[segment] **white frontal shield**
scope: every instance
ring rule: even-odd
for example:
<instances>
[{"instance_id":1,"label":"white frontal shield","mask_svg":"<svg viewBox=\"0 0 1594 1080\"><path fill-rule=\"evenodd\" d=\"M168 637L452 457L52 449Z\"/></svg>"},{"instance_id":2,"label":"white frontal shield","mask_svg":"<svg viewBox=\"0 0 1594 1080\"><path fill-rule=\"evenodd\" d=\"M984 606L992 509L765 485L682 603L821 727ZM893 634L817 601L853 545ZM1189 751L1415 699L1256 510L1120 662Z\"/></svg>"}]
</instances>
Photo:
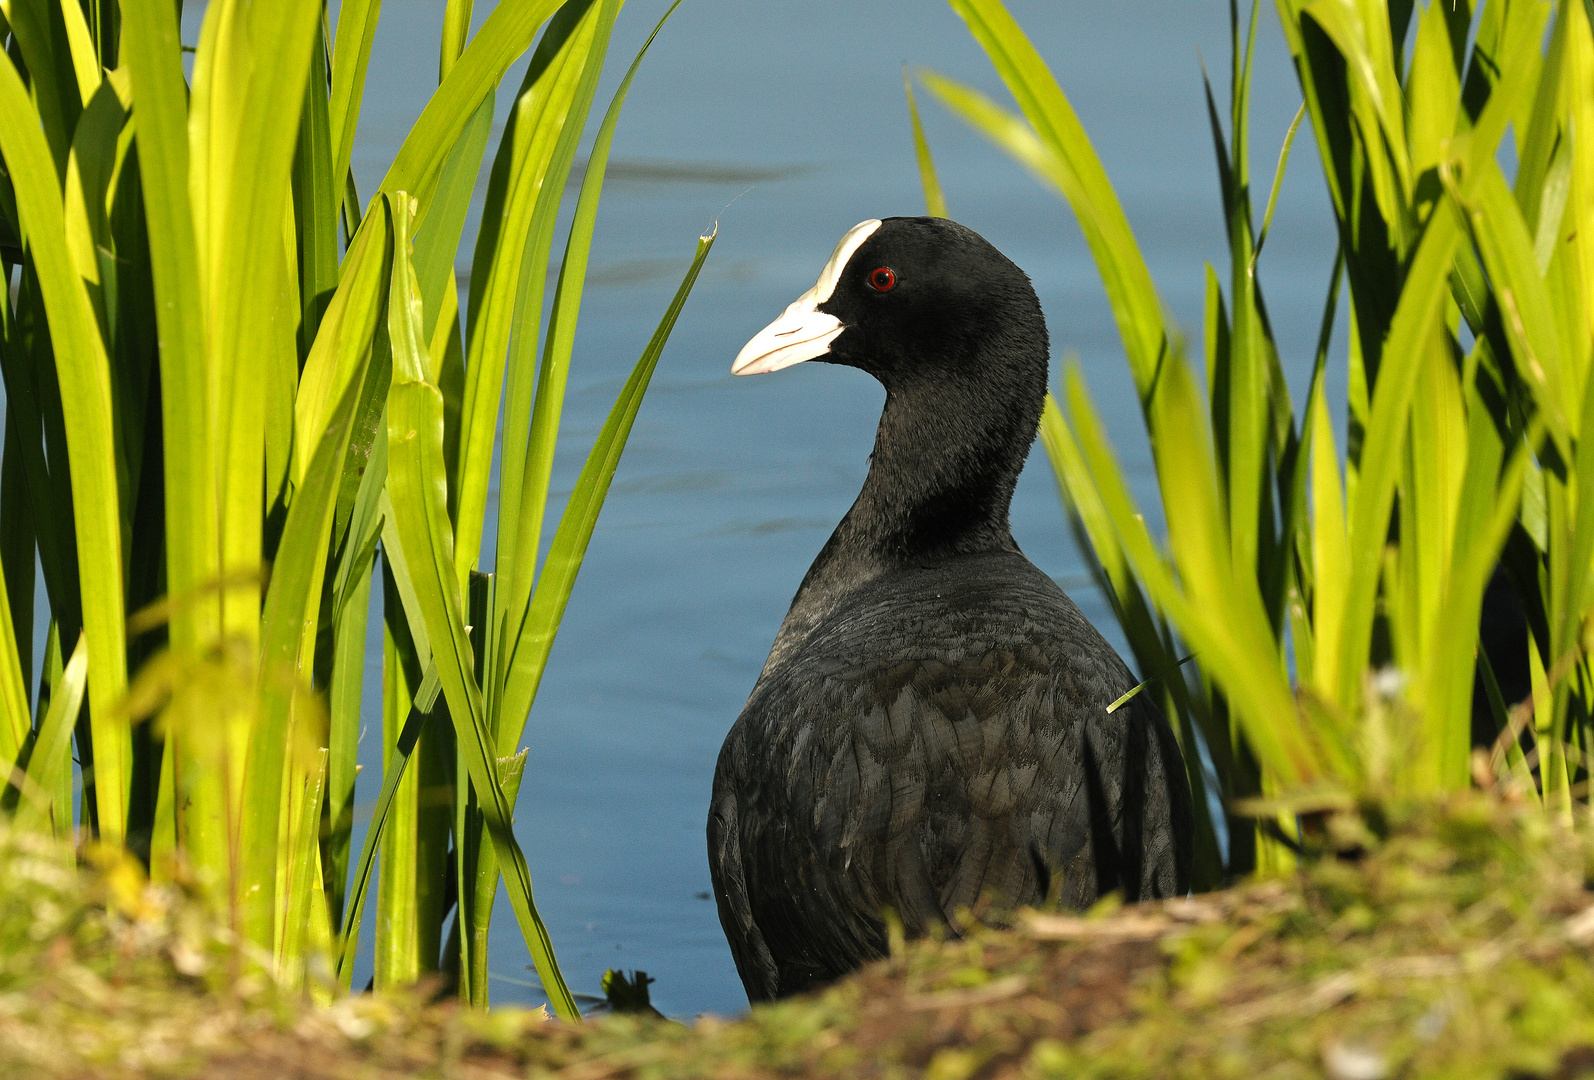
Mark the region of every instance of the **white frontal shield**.
<instances>
[{"instance_id":1,"label":"white frontal shield","mask_svg":"<svg viewBox=\"0 0 1594 1080\"><path fill-rule=\"evenodd\" d=\"M818 306L829 300L844 268L854 253L883 223L878 219L869 219L855 226L842 237L822 271L816 284L790 305L780 316L751 339L738 353L731 370L733 375L748 375L772 372L824 355L844 327L833 315L818 311Z\"/></svg>"}]
</instances>

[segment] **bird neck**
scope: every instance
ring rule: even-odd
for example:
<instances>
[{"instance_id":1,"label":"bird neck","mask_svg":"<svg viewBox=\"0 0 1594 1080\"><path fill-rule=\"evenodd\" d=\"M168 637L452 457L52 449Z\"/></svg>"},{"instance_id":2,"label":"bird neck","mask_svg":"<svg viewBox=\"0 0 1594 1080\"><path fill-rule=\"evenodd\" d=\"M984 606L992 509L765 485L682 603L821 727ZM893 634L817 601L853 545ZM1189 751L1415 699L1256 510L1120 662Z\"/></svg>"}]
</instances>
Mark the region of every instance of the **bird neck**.
<instances>
[{"instance_id":1,"label":"bird neck","mask_svg":"<svg viewBox=\"0 0 1594 1080\"><path fill-rule=\"evenodd\" d=\"M889 387L867 478L859 495L806 574L771 655L771 663L821 621L848 592L893 569L932 565L952 558L995 550L1018 551L1009 529L1009 509L1014 486L1036 432L1040 402L996 400L979 394L979 388Z\"/></svg>"},{"instance_id":2,"label":"bird neck","mask_svg":"<svg viewBox=\"0 0 1594 1080\"><path fill-rule=\"evenodd\" d=\"M1035 425L1021 420L1026 410L1014 403L981 401L966 391L952 394L920 383L903 388L889 388L871 457L870 470L858 497L826 547L885 565L920 564L996 548L1012 548L1008 514L1013 490L1034 436Z\"/></svg>"}]
</instances>

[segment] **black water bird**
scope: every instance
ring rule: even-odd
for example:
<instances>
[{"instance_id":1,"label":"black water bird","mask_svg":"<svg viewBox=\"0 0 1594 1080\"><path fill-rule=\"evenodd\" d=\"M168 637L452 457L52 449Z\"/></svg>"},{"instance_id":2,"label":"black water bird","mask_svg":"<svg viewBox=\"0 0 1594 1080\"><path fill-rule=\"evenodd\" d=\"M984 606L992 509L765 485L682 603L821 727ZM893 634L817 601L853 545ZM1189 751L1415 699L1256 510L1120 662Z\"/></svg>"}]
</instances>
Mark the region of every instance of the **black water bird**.
<instances>
[{"instance_id":1,"label":"black water bird","mask_svg":"<svg viewBox=\"0 0 1594 1080\"><path fill-rule=\"evenodd\" d=\"M862 222L843 237L814 286L742 349L732 372L760 374L812 359L858 367L883 383L887 396L864 488L802 580L765 666L718 759L708 826L709 857L720 917L750 1000L768 1000L822 985L887 952L886 908L895 912L909 936L924 933L984 897L1019 906L1055 901L1077 909L1116 889L1128 900L1184 894L1188 887L1192 839L1190 793L1177 742L1148 694L1109 714L1106 707L1137 682L1124 663L1055 583L1023 557L1009 531L1009 503L1036 432L1047 383L1048 339L1042 311L1026 274L977 234L945 219L895 218Z\"/></svg>"}]
</instances>

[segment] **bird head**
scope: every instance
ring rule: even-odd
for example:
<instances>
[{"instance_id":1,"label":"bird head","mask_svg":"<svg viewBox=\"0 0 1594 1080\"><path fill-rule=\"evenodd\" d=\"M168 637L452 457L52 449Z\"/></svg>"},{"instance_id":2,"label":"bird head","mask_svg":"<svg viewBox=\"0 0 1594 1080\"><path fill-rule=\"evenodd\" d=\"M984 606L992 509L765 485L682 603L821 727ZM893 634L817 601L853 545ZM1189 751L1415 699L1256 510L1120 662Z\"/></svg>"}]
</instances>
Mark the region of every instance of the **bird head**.
<instances>
[{"instance_id":1,"label":"bird head","mask_svg":"<svg viewBox=\"0 0 1594 1080\"><path fill-rule=\"evenodd\" d=\"M856 367L877 377L890 391L928 383L1001 381L1038 401L1044 393L1048 350L1045 323L1035 293L1025 273L974 231L945 218L870 219L853 227L840 240L813 286L744 346L731 368L734 375L763 374L814 359Z\"/></svg>"}]
</instances>

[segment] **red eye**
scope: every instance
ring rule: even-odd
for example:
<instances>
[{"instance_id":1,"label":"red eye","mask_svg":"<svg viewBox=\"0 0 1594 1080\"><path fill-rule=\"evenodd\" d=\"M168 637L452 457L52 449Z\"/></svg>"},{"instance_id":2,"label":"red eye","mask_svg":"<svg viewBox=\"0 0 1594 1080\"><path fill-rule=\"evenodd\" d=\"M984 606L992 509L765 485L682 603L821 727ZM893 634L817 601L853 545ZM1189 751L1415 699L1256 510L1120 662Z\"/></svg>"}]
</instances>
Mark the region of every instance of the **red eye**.
<instances>
[{"instance_id":1,"label":"red eye","mask_svg":"<svg viewBox=\"0 0 1594 1080\"><path fill-rule=\"evenodd\" d=\"M896 282L894 271L887 267L878 267L870 273L867 280L870 287L877 291L882 292L888 291L893 288Z\"/></svg>"}]
</instances>

